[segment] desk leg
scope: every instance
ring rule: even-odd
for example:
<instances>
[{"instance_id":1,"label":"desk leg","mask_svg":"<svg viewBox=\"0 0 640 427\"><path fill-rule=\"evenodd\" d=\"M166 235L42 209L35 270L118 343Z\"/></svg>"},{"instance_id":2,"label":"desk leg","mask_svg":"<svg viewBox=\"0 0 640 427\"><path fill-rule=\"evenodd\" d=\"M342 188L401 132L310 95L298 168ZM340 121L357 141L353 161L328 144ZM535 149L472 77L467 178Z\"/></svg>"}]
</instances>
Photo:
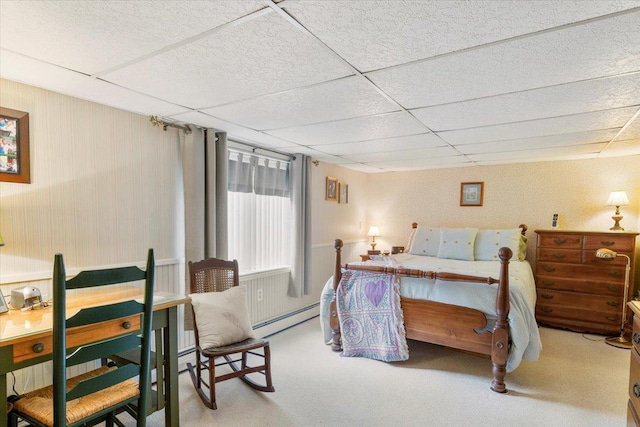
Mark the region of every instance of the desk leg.
<instances>
[{"instance_id":1,"label":"desk leg","mask_svg":"<svg viewBox=\"0 0 640 427\"><path fill-rule=\"evenodd\" d=\"M166 328L164 330L164 350L165 366L167 370L165 373L165 384L166 400L167 404L165 408L165 425L168 427L179 427L179 395L178 391L179 387L178 372L178 351L177 318L177 307L170 307L168 310L168 320Z\"/></svg>"},{"instance_id":2,"label":"desk leg","mask_svg":"<svg viewBox=\"0 0 640 427\"><path fill-rule=\"evenodd\" d=\"M7 427L8 423L8 414L6 413L7 391L7 383L6 374L0 374L0 399L1 407L4 412L0 412L1 416L0 417L0 427Z\"/></svg>"}]
</instances>

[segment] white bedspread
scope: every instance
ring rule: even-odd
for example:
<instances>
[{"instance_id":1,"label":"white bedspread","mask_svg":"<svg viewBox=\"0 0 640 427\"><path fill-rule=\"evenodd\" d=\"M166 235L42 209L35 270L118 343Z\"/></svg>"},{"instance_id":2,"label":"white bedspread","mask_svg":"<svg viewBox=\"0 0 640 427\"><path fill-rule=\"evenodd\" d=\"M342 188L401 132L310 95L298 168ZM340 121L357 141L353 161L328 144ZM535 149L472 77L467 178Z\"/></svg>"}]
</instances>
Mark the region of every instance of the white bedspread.
<instances>
[{"instance_id":1,"label":"white bedspread","mask_svg":"<svg viewBox=\"0 0 640 427\"><path fill-rule=\"evenodd\" d=\"M520 364L521 360L536 361L542 348L538 327L535 318L536 291L533 273L530 264L526 261L512 261L509 265L510 307L509 320L512 343L506 369L511 372ZM473 308L484 312L490 321L496 317L495 307L497 291L497 285L431 280L405 277L401 279L400 293L403 297L429 300ZM394 263L404 267L434 271L443 271L476 276L499 278L500 263L493 261L463 261L405 254L393 255ZM329 326L329 306L333 293L332 284L334 278L330 278L324 287L321 299L321 325L326 343L331 341L331 330Z\"/></svg>"}]
</instances>

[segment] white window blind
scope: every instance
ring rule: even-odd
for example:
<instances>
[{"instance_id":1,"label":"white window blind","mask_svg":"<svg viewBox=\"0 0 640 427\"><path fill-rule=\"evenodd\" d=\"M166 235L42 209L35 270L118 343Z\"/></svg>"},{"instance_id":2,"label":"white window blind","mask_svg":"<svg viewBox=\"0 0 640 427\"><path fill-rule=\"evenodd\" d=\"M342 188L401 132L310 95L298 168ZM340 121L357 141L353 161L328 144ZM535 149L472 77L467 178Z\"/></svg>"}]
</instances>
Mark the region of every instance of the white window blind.
<instances>
[{"instance_id":1,"label":"white window blind","mask_svg":"<svg viewBox=\"0 0 640 427\"><path fill-rule=\"evenodd\" d=\"M250 154L230 150L229 159L228 212L228 259L237 259L242 273L272 269L291 265L292 253L292 207L289 195L289 161Z\"/></svg>"}]
</instances>

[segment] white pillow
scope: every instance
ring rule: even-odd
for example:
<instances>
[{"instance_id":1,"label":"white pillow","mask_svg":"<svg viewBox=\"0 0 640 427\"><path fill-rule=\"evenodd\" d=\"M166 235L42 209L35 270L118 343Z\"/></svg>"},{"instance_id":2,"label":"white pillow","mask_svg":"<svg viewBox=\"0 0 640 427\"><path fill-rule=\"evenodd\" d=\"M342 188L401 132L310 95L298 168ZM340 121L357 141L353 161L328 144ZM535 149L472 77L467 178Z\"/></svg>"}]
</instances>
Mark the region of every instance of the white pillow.
<instances>
[{"instance_id":1,"label":"white pillow","mask_svg":"<svg viewBox=\"0 0 640 427\"><path fill-rule=\"evenodd\" d=\"M251 324L248 307L245 286L235 286L222 292L210 292L189 294L195 315L195 320L198 331L200 348L204 349L232 344L255 337Z\"/></svg>"},{"instance_id":2,"label":"white pillow","mask_svg":"<svg viewBox=\"0 0 640 427\"><path fill-rule=\"evenodd\" d=\"M474 248L476 236L478 230L474 228L457 229L441 228L440 231L440 242L437 257L442 258L474 261Z\"/></svg>"},{"instance_id":3,"label":"white pillow","mask_svg":"<svg viewBox=\"0 0 640 427\"><path fill-rule=\"evenodd\" d=\"M430 227L423 227L419 226L415 231L412 244L409 249L409 253L414 255L433 256L437 256L440 243L440 228Z\"/></svg>"},{"instance_id":4,"label":"white pillow","mask_svg":"<svg viewBox=\"0 0 640 427\"><path fill-rule=\"evenodd\" d=\"M411 249L414 239L417 228L412 228L410 232L407 245L405 247L406 252L409 252L410 248Z\"/></svg>"},{"instance_id":5,"label":"white pillow","mask_svg":"<svg viewBox=\"0 0 640 427\"><path fill-rule=\"evenodd\" d=\"M500 229L498 230L479 230L476 237L474 252L474 256L475 260L488 261L499 261L498 252L501 247L509 247L513 253L512 260L523 260L521 252L521 245L522 237L520 229ZM526 252L526 240L525 240L524 248Z\"/></svg>"}]
</instances>

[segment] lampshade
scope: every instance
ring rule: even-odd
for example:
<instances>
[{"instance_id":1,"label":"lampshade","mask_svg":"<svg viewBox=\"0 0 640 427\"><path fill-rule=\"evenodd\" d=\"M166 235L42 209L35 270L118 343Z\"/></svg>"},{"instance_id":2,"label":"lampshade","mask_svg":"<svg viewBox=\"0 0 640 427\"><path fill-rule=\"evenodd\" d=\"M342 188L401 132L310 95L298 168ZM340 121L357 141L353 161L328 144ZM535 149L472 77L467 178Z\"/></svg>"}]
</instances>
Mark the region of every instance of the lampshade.
<instances>
[{"instance_id":1,"label":"lampshade","mask_svg":"<svg viewBox=\"0 0 640 427\"><path fill-rule=\"evenodd\" d=\"M613 191L610 195L606 205L609 206L625 206L629 205L629 200L627 196L625 191Z\"/></svg>"},{"instance_id":2,"label":"lampshade","mask_svg":"<svg viewBox=\"0 0 640 427\"><path fill-rule=\"evenodd\" d=\"M367 235L370 236L375 237L379 237L380 235L379 229L377 225L376 227L375 225L370 227Z\"/></svg>"}]
</instances>

